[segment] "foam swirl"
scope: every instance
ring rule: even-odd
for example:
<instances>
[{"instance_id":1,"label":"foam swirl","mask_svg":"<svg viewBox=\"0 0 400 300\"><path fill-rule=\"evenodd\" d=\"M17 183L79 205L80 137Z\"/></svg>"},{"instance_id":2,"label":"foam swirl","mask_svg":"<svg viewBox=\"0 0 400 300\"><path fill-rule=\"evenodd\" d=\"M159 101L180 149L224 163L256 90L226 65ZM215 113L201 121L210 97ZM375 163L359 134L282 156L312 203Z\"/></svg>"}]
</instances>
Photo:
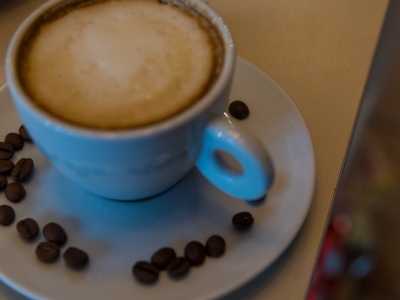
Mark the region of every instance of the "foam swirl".
<instances>
[{"instance_id":1,"label":"foam swirl","mask_svg":"<svg viewBox=\"0 0 400 300\"><path fill-rule=\"evenodd\" d=\"M200 21L185 9L172 5L161 5L157 1L143 0L122 0L102 2L77 8L60 18L42 25L31 42L22 66L22 77L28 92L37 104L51 113L67 121L80 125L95 128L127 128L145 125L165 119L183 110L198 100L208 85L215 69L215 43Z\"/></svg>"}]
</instances>

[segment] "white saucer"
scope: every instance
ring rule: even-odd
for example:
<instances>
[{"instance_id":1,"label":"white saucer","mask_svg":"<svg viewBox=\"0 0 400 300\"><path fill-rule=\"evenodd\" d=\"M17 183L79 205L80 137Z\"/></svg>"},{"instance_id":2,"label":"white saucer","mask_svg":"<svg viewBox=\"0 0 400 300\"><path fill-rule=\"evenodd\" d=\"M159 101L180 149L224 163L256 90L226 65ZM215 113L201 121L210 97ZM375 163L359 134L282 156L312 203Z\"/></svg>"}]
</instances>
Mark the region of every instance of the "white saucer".
<instances>
[{"instance_id":1,"label":"white saucer","mask_svg":"<svg viewBox=\"0 0 400 300\"><path fill-rule=\"evenodd\" d=\"M0 278L14 289L29 297L55 299L178 299L211 299L221 296L241 286L266 268L281 254L294 238L306 217L313 195L315 180L315 158L311 138L305 122L296 106L283 89L268 76L242 59L238 60L231 100L241 99L249 105L250 117L243 121L231 120L243 125L260 138L271 154L277 173L275 183L265 202L257 205L252 205L225 195L211 185L195 170L169 191L153 199L139 202L117 202L96 197L81 189L56 171L33 144L28 144L13 157L14 162L23 157L31 157L36 164L32 180L24 184L28 196L19 203L11 203L4 197L4 192L0 192L0 204L9 204L16 210L16 219L10 227L0 226L0 252L2 257L0 267ZM164 246L172 247L182 256L185 244L193 240L203 242L214 233L225 237L227 247L225 255L219 258L207 258L202 266L192 268L188 276L178 281L170 279L165 272L161 273L158 282L151 286L145 286L135 281L130 270L137 260L148 260L155 251ZM83 271L77 272L66 267L62 259L52 264L45 264L38 261L35 255L35 249L42 236L33 243L27 243L20 238L15 227L18 221L28 217L37 220L41 228L50 221L56 222L63 226L69 237L66 247L73 246L86 250L90 257L90 266ZM0 140L9 132L17 132L21 124L10 98L7 87L0 88ZM238 232L232 228L231 219L234 214L243 211L250 211L256 219L253 228L247 232Z\"/></svg>"}]
</instances>

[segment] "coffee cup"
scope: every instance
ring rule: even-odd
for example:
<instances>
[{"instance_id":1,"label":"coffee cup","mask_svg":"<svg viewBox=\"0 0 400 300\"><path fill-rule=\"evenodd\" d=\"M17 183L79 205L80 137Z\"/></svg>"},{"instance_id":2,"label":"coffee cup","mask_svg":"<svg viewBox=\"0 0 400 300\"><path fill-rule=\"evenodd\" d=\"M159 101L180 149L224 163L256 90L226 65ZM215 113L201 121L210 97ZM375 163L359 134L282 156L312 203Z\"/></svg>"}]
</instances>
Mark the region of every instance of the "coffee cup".
<instances>
[{"instance_id":1,"label":"coffee cup","mask_svg":"<svg viewBox=\"0 0 400 300\"><path fill-rule=\"evenodd\" d=\"M97 195L117 200L136 200L152 197L170 188L182 179L193 167L197 167L208 180L224 192L234 197L251 201L263 197L273 183L274 172L271 160L264 146L247 131L232 124L224 114L227 105L234 72L236 55L231 33L221 17L205 2L193 0L173 0L163 3L153 0L92 1L82 0L51 0L32 13L20 26L13 37L8 49L6 61L6 73L9 90L18 112L32 139L56 169L85 189ZM94 58L102 63L97 69L105 65L107 72L91 73L75 84L86 88L91 86L98 90L131 71L143 68L152 76L159 76L154 85L182 80L180 87L190 86L186 79L194 77L190 74L207 74L193 84L195 92L190 102L169 110L169 104L162 104L169 99L154 92L157 105L144 106L139 102L132 102L120 112L113 113L114 106L107 106L111 99L124 99L121 104L131 100L131 93L126 97L121 94L100 101L94 107L85 107L90 92L71 94L56 112L35 100L46 97L36 95L28 86L42 86L47 91L58 84L55 78L62 77L61 83L67 82L71 72L71 81L81 77L68 69L76 63L75 59L86 66L78 74L87 72L88 68L82 57ZM36 43L44 25L52 26L52 22L62 20L73 12L108 4L106 3L124 3L120 13L113 14L118 17L118 27L110 21L106 24L86 21L73 22L72 24L93 24L81 28L84 33L91 33L80 40L79 29L73 39L75 44L69 44L58 51L56 46L44 55L30 45ZM178 16L183 10L184 20L196 27L200 26L199 37L194 38L197 29L180 33L181 25L171 25L171 32L164 32L174 17L161 21L163 36L159 35L160 30L144 30L148 33L139 40L141 45L149 39L153 46L143 50L131 50L124 47L136 47L136 37L126 39L125 20L129 6L137 3L160 5L154 10L165 9L178 10ZM142 72L139 77L123 77L123 79L139 78L129 83L126 88L135 88L147 95L149 83L141 81L145 77ZM90 52L98 46L108 29L107 25L111 27L112 38L120 39L104 46L106 50ZM57 87L49 99L55 103L76 87ZM198 42L205 33L207 41L212 40L211 50L196 54L199 44L185 45ZM61 56L52 61L52 67L37 73L35 67L47 66L43 59L56 54ZM240 171L232 170L221 157L232 157L240 166ZM168 49L176 44L164 40L164 35L172 34L171 39L181 41L179 49ZM26 67L27 61L37 52L41 58L36 65ZM95 76L112 76L101 83L93 83ZM149 51L160 51L153 45L168 45L164 51L149 55ZM133 117L143 112L150 114L153 106L157 116ZM25 69L33 70L32 83L26 79ZM172 93L170 99L177 99L175 87L166 89ZM107 14L117 8L105 7L101 12ZM89 42L89 46L78 49L78 55L73 55L74 50ZM53 67L54 63L66 60L66 64ZM62 39L63 31L56 33L56 40ZM169 53L167 62L163 64L164 53ZM203 53L212 53L203 61ZM136 66L144 58L145 66ZM111 20L101 16L94 20ZM168 69L162 76L161 66ZM100 96L109 93L100 89ZM48 48L48 39L42 43ZM115 116L104 122L108 115ZM128 45L120 44L129 39ZM131 119L139 119L130 125ZM130 56L138 54L140 59ZM158 14L164 18L167 13ZM102 32L98 38L95 32ZM178 64L191 66L186 68ZM129 65L132 60L135 66ZM213 63L208 62L210 56ZM60 28L68 27L61 24Z\"/></svg>"}]
</instances>

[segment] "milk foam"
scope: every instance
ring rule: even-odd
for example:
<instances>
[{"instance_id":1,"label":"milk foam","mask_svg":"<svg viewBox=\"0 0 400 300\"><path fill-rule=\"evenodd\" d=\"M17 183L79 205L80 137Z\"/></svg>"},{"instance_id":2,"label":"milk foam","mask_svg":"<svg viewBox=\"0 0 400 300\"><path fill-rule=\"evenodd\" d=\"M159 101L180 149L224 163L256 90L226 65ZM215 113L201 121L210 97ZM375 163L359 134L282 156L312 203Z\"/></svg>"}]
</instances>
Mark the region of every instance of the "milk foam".
<instances>
[{"instance_id":1,"label":"milk foam","mask_svg":"<svg viewBox=\"0 0 400 300\"><path fill-rule=\"evenodd\" d=\"M165 5L149 0L123 0L102 2L72 10L62 18L43 24L32 42L24 60L22 77L28 92L37 104L60 118L80 125L97 128L123 128L140 126L162 120L183 110L198 100L210 82L215 66L215 53L214 44L208 31L202 26L200 21L185 10L172 5Z\"/></svg>"}]
</instances>

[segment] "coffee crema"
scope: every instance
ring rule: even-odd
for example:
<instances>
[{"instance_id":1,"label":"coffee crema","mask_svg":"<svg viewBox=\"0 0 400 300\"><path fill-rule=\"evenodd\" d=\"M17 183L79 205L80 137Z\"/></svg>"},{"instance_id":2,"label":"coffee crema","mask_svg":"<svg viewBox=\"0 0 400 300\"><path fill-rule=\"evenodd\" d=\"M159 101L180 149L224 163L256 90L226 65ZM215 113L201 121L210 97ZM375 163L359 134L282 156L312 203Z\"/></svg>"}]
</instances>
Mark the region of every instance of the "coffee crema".
<instances>
[{"instance_id":1,"label":"coffee crema","mask_svg":"<svg viewBox=\"0 0 400 300\"><path fill-rule=\"evenodd\" d=\"M181 5L160 3L156 0L119 0L112 1L86 2L63 12L61 17L54 17L42 23L27 42L20 58L19 73L23 86L34 103L53 115L66 121L84 127L104 129L118 129L138 127L164 120L181 112L199 100L208 90L217 76L222 53L217 35L209 24L198 14Z\"/></svg>"}]
</instances>

